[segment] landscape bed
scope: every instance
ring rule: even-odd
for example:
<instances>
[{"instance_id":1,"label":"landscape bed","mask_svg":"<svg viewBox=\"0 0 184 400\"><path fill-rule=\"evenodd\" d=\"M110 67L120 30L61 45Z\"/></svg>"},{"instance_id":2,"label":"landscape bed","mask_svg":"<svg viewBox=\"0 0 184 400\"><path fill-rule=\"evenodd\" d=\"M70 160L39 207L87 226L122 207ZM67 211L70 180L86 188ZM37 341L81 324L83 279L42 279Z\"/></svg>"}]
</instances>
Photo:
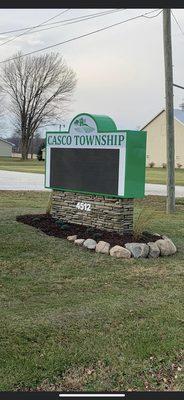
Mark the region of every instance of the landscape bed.
<instances>
[{"instance_id":1,"label":"landscape bed","mask_svg":"<svg viewBox=\"0 0 184 400\"><path fill-rule=\"evenodd\" d=\"M156 242L159 238L158 236L148 232L143 232L140 237L135 239L133 235L127 233L122 235L114 232L109 232L105 230L96 229L94 228L76 224L62 222L56 220L49 215L43 214L33 215L23 215L17 216L16 220L25 224L30 225L40 230L49 236L53 236L61 238L66 238L71 235L76 235L81 238L86 239L91 238L97 241L102 240L108 242L112 246L118 245L123 246L127 243L131 243L136 241L138 243Z\"/></svg>"}]
</instances>

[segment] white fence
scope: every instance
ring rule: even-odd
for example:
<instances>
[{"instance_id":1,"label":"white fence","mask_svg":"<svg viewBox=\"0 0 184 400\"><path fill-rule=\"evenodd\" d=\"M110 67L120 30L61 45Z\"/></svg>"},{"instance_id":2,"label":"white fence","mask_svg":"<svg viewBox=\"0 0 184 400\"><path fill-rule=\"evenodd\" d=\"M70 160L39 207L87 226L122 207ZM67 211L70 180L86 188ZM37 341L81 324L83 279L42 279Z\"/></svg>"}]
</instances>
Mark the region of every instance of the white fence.
<instances>
[{"instance_id":1,"label":"white fence","mask_svg":"<svg viewBox=\"0 0 184 400\"><path fill-rule=\"evenodd\" d=\"M21 153L16 153L12 152L12 157L22 158L21 157ZM37 159L37 155L35 154L33 154L33 159ZM28 159L31 159L31 154L28 154Z\"/></svg>"}]
</instances>

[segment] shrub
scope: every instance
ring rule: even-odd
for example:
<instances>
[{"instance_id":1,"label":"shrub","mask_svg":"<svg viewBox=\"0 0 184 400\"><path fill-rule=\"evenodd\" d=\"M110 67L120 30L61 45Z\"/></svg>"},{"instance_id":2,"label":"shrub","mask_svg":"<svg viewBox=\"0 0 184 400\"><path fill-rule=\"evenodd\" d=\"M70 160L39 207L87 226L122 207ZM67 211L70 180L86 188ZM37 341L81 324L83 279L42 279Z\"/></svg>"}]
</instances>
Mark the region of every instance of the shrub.
<instances>
[{"instance_id":1,"label":"shrub","mask_svg":"<svg viewBox=\"0 0 184 400\"><path fill-rule=\"evenodd\" d=\"M37 157L38 161L43 161L42 155L42 151L45 147L45 138L39 147L37 154Z\"/></svg>"},{"instance_id":2,"label":"shrub","mask_svg":"<svg viewBox=\"0 0 184 400\"><path fill-rule=\"evenodd\" d=\"M93 228L89 226L89 227L86 228L86 234L90 235L88 236L93 235L94 231L94 228Z\"/></svg>"},{"instance_id":3,"label":"shrub","mask_svg":"<svg viewBox=\"0 0 184 400\"><path fill-rule=\"evenodd\" d=\"M149 163L149 167L152 168L156 165L155 164L153 161Z\"/></svg>"},{"instance_id":4,"label":"shrub","mask_svg":"<svg viewBox=\"0 0 184 400\"><path fill-rule=\"evenodd\" d=\"M70 225L65 223L61 225L60 224L60 229L63 230L68 230L70 227Z\"/></svg>"},{"instance_id":5,"label":"shrub","mask_svg":"<svg viewBox=\"0 0 184 400\"><path fill-rule=\"evenodd\" d=\"M56 219L55 220L55 224L60 227L61 226L64 224L64 221L59 219L60 220Z\"/></svg>"},{"instance_id":6,"label":"shrub","mask_svg":"<svg viewBox=\"0 0 184 400\"><path fill-rule=\"evenodd\" d=\"M56 225L62 230L68 230L70 227L71 226L64 221L62 220L55 220Z\"/></svg>"},{"instance_id":7,"label":"shrub","mask_svg":"<svg viewBox=\"0 0 184 400\"><path fill-rule=\"evenodd\" d=\"M181 169L180 168L182 167L182 164L178 163L177 164L177 168Z\"/></svg>"},{"instance_id":8,"label":"shrub","mask_svg":"<svg viewBox=\"0 0 184 400\"><path fill-rule=\"evenodd\" d=\"M42 152L41 154L37 154L37 157L38 161L42 161Z\"/></svg>"},{"instance_id":9,"label":"shrub","mask_svg":"<svg viewBox=\"0 0 184 400\"><path fill-rule=\"evenodd\" d=\"M92 236L93 239L97 241L103 240L102 239L102 234L98 233L93 233Z\"/></svg>"},{"instance_id":10,"label":"shrub","mask_svg":"<svg viewBox=\"0 0 184 400\"><path fill-rule=\"evenodd\" d=\"M166 168L167 164L166 163L162 163L162 168Z\"/></svg>"}]
</instances>

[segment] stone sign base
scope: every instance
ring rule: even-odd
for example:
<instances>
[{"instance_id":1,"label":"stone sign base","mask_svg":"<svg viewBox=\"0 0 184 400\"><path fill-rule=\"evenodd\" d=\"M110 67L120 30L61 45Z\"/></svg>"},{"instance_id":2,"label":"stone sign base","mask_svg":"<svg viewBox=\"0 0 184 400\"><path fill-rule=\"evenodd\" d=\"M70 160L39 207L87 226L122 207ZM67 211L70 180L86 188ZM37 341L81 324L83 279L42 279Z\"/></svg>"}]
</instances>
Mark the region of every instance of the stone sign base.
<instances>
[{"instance_id":1,"label":"stone sign base","mask_svg":"<svg viewBox=\"0 0 184 400\"><path fill-rule=\"evenodd\" d=\"M103 197L94 195L90 195L53 190L52 197L52 205L51 214L53 218L67 222L88 226L104 230L117 232L121 234L126 233L133 233L133 199L120 199ZM78 208L85 205L85 209L82 210Z\"/></svg>"}]
</instances>

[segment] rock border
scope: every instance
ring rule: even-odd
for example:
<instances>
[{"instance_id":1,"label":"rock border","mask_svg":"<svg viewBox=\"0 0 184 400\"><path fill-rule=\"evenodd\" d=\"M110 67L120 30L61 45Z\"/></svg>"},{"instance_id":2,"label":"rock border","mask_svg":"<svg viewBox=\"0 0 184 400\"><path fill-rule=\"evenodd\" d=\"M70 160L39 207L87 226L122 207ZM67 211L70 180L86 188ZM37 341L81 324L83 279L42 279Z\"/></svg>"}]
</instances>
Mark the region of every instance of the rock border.
<instances>
[{"instance_id":1,"label":"rock border","mask_svg":"<svg viewBox=\"0 0 184 400\"><path fill-rule=\"evenodd\" d=\"M126 243L124 247L122 246L116 245L110 248L110 244L107 242L101 240L97 242L93 239L89 238L85 240L85 239L81 238L77 238L77 234L72 236L68 236L67 240L74 243L76 245L83 247L92 251L93 249L97 253L107 254L113 257L120 258L128 259L133 258L139 259L140 258L157 258L160 256L169 256L174 254L178 251L171 239L164 235L159 237L159 239L154 242L142 243L138 243L134 242L130 243Z\"/></svg>"}]
</instances>

